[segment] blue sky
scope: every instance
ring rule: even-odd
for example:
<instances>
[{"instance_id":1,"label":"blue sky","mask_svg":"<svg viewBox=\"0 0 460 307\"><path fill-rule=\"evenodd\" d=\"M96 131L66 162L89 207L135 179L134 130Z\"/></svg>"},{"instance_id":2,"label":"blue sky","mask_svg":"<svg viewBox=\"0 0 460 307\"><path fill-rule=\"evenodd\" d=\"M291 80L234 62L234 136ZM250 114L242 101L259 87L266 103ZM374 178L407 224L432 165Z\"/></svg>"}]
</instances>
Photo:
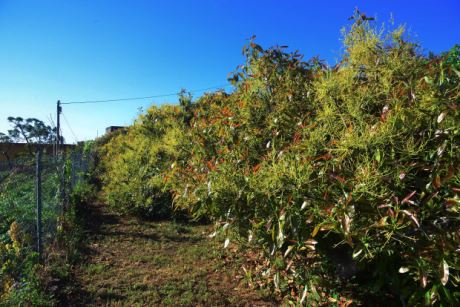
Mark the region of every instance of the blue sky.
<instances>
[{"instance_id":1,"label":"blue sky","mask_svg":"<svg viewBox=\"0 0 460 307\"><path fill-rule=\"evenodd\" d=\"M428 51L441 52L460 42L460 1L398 1L394 0L378 1L249 1L222 0L116 1L89 0L71 1L40 1L0 0L0 132L9 129L5 118L10 115L39 118L48 122L50 115L54 118L56 100L73 101L156 95L176 92L183 87L191 90L226 84L227 74L243 61L241 51L249 36L256 35L258 43L265 47L278 44L299 50L307 58L318 55L332 63L341 55L340 29L348 23L347 19L356 7L370 16L377 17L380 22L387 22L392 14L397 24L406 24L413 38ZM141 107L145 108L153 103L176 102L175 96L161 99L128 102L64 106L64 113L78 140L90 139L102 134L107 125L126 125L132 122ZM75 140L64 120L63 127L65 138L70 142Z\"/></svg>"}]
</instances>

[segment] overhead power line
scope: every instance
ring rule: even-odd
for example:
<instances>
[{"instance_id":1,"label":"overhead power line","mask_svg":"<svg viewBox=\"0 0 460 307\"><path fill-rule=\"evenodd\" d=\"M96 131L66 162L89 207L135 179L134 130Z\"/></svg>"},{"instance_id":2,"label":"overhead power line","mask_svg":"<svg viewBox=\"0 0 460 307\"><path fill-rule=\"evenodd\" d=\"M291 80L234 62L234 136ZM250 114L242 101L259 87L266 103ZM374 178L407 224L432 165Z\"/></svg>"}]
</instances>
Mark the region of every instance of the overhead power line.
<instances>
[{"instance_id":1,"label":"overhead power line","mask_svg":"<svg viewBox=\"0 0 460 307\"><path fill-rule=\"evenodd\" d=\"M175 92L175 93L164 94L139 97L119 98L113 99L97 100L75 101L65 102L61 102L62 105L75 104L94 104L96 103L115 102L130 101L157 98L176 96L176 95L180 94L179 92ZM226 85L222 85L189 91L186 92L193 93L200 92L213 89L224 88L231 86L230 84L224 84Z\"/></svg>"},{"instance_id":2,"label":"overhead power line","mask_svg":"<svg viewBox=\"0 0 460 307\"><path fill-rule=\"evenodd\" d=\"M52 126L52 128L56 128L56 126L51 114L49 114L49 119Z\"/></svg>"},{"instance_id":3,"label":"overhead power line","mask_svg":"<svg viewBox=\"0 0 460 307\"><path fill-rule=\"evenodd\" d=\"M62 111L61 113L63 116L64 120L70 131L73 136L74 139L76 143L78 143L78 139L76 135L70 125L69 122L66 117L64 113Z\"/></svg>"}]
</instances>

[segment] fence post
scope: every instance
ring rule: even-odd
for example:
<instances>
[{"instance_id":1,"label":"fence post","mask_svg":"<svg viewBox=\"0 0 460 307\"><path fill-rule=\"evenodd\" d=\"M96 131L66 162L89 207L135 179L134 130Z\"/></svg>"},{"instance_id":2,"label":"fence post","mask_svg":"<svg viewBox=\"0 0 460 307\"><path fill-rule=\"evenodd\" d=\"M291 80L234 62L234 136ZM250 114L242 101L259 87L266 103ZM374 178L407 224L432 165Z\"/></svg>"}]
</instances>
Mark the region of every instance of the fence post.
<instances>
[{"instance_id":1,"label":"fence post","mask_svg":"<svg viewBox=\"0 0 460 307\"><path fill-rule=\"evenodd\" d=\"M71 190L75 187L76 183L77 182L75 160L76 162L76 155L75 151L72 151L71 156L70 162L71 164Z\"/></svg>"},{"instance_id":2,"label":"fence post","mask_svg":"<svg viewBox=\"0 0 460 307\"><path fill-rule=\"evenodd\" d=\"M59 190L60 195L60 199L62 208L62 213L64 219L65 215L68 211L68 195L67 191L68 189L67 184L68 184L66 176L66 171L67 153L64 149L61 153L60 158L61 158L59 166L60 168L60 192Z\"/></svg>"},{"instance_id":3,"label":"fence post","mask_svg":"<svg viewBox=\"0 0 460 307\"><path fill-rule=\"evenodd\" d=\"M41 262L43 252L42 247L42 192L41 163L41 150L37 148L36 155L36 196L37 230L37 250L39 258Z\"/></svg>"}]
</instances>

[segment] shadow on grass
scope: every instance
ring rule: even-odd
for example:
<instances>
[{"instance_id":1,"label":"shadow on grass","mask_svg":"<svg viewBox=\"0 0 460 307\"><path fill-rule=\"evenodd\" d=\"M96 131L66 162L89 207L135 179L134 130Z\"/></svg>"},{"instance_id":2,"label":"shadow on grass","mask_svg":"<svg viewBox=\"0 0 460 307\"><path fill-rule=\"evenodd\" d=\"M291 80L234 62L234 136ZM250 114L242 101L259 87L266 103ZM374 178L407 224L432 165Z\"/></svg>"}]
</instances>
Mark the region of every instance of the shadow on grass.
<instances>
[{"instance_id":1,"label":"shadow on grass","mask_svg":"<svg viewBox=\"0 0 460 307\"><path fill-rule=\"evenodd\" d=\"M99 295L99 298L104 301L112 301L123 300L127 297L126 296L118 294L112 293L104 293Z\"/></svg>"},{"instance_id":2,"label":"shadow on grass","mask_svg":"<svg viewBox=\"0 0 460 307\"><path fill-rule=\"evenodd\" d=\"M115 237L119 237L135 239L140 239L154 241L161 241L161 239L158 235L154 234L148 234L136 232L132 232L114 231L102 231L98 233L98 235Z\"/></svg>"},{"instance_id":3,"label":"shadow on grass","mask_svg":"<svg viewBox=\"0 0 460 307\"><path fill-rule=\"evenodd\" d=\"M81 228L82 236L78 251L81 258L80 263L85 263L93 256L98 254L97 250L90 247L90 243L94 238L96 236L101 234L102 228L105 225L115 225L120 223L120 218L116 215L109 213L103 210L103 204L81 204L76 208L77 222ZM73 271L72 283L66 296L60 299L58 306L87 306L94 302L98 295L85 290L84 285L80 284L78 279ZM99 297L107 300L112 299L122 299L125 297L111 293L105 293L103 296L99 295Z\"/></svg>"},{"instance_id":4,"label":"shadow on grass","mask_svg":"<svg viewBox=\"0 0 460 307\"><path fill-rule=\"evenodd\" d=\"M162 241L167 241L181 243L186 243L184 242L191 243L197 243L201 241L203 241L203 239L198 237L190 237L178 235L170 234L166 234L165 236L164 234L164 239L167 239Z\"/></svg>"}]
</instances>

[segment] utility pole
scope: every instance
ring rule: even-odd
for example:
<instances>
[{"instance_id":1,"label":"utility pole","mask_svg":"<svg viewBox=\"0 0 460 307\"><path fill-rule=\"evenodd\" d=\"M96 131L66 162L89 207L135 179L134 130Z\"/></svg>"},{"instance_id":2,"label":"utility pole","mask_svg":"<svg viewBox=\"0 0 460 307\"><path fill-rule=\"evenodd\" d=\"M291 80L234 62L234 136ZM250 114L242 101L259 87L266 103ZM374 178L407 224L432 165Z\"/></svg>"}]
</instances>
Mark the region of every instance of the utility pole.
<instances>
[{"instance_id":1,"label":"utility pole","mask_svg":"<svg viewBox=\"0 0 460 307\"><path fill-rule=\"evenodd\" d=\"M61 103L59 99L57 102L57 125L56 130L57 128L56 135L56 155L60 154L59 153L61 139L60 130L60 115L62 111Z\"/></svg>"}]
</instances>

